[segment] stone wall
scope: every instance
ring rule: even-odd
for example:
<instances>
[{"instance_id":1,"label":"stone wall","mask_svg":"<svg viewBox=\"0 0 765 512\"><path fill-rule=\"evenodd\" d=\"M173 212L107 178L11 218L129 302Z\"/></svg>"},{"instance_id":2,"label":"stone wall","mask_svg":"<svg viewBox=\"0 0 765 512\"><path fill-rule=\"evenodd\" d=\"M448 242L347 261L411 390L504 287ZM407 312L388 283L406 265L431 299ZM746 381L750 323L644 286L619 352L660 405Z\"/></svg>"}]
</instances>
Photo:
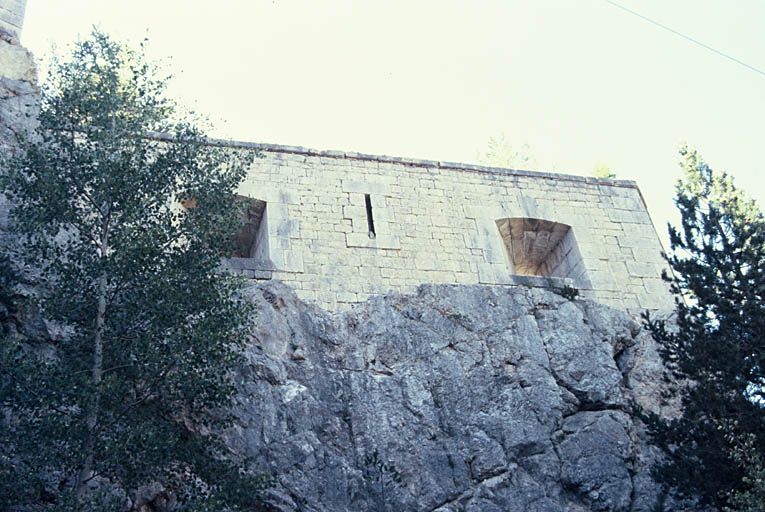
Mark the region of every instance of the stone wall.
<instances>
[{"instance_id":1,"label":"stone wall","mask_svg":"<svg viewBox=\"0 0 765 512\"><path fill-rule=\"evenodd\" d=\"M582 295L631 313L673 306L660 272L666 268L658 239L635 182L481 167L472 165L280 146L220 141L223 145L264 149L265 158L257 159L239 193L255 200L257 215L248 220L244 237L252 246L239 251L244 257L229 259L228 267L255 279L279 278L293 286L300 297L330 310L343 310L372 296L392 291L411 293L422 283L548 287L575 286ZM0 0L0 150L12 151L18 131L31 129L39 107L34 62L31 54L18 44L27 0ZM8 202L0 196L0 242L7 246Z\"/></svg>"},{"instance_id":2,"label":"stone wall","mask_svg":"<svg viewBox=\"0 0 765 512\"><path fill-rule=\"evenodd\" d=\"M0 27L12 34L18 39L20 36L23 24L26 4L26 0L0 0Z\"/></svg>"},{"instance_id":3,"label":"stone wall","mask_svg":"<svg viewBox=\"0 0 765 512\"><path fill-rule=\"evenodd\" d=\"M278 278L292 285L300 297L332 310L343 310L370 297L390 291L410 293L423 283L553 286L572 285L584 296L634 314L645 309L662 309L673 304L660 274L666 266L661 255L662 248L635 182L558 174L490 168L462 164L306 149L298 147L224 142L231 146L263 148L264 158L256 160L239 193L267 203L257 239L267 238L267 247L254 248L259 260L238 259L233 266L243 273L256 278Z\"/></svg>"}]
</instances>

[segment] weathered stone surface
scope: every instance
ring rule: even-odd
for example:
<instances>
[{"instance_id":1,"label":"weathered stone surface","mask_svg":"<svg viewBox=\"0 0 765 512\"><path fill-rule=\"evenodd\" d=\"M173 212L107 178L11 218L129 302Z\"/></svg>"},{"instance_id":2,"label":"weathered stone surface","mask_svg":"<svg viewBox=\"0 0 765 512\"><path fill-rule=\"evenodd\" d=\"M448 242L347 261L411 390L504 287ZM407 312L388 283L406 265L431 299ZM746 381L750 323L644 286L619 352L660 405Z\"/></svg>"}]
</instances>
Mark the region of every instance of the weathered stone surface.
<instances>
[{"instance_id":1,"label":"weathered stone surface","mask_svg":"<svg viewBox=\"0 0 765 512\"><path fill-rule=\"evenodd\" d=\"M23 24L26 4L26 0L0 0L0 28L16 38L20 35Z\"/></svg>"},{"instance_id":2,"label":"weathered stone surface","mask_svg":"<svg viewBox=\"0 0 765 512\"><path fill-rule=\"evenodd\" d=\"M335 511L398 510L451 512L465 511L652 511L660 493L647 468L659 453L645 443L642 427L630 407L633 400L652 408L660 406L656 385L662 367L651 342L635 321L621 313L587 301L572 302L541 289L430 285L421 286L416 295L376 297L348 312L331 314L299 301L289 287L273 280L247 289L259 310L245 364L238 376L242 399L240 424L228 434L233 451L251 456L278 476L278 485L268 493L273 510ZM383 471L384 479L398 473L402 482L382 486L363 475L372 469L365 458L375 452L396 470Z\"/></svg>"},{"instance_id":3,"label":"weathered stone surface","mask_svg":"<svg viewBox=\"0 0 765 512\"><path fill-rule=\"evenodd\" d=\"M36 70L30 52L20 46L8 42L9 37L0 36L0 69L2 69L2 77L8 80L36 83Z\"/></svg>"},{"instance_id":4,"label":"weathered stone surface","mask_svg":"<svg viewBox=\"0 0 765 512\"><path fill-rule=\"evenodd\" d=\"M31 53L19 45L16 37L0 26L0 150L7 151L15 146L15 134L30 130L36 122L36 118L39 107L39 102L36 67Z\"/></svg>"},{"instance_id":5,"label":"weathered stone surface","mask_svg":"<svg viewBox=\"0 0 765 512\"><path fill-rule=\"evenodd\" d=\"M37 74L32 54L19 45L17 36L0 26L0 153L6 156L17 147L17 136L33 129L39 109L39 92L36 84ZM14 245L12 237L7 234L9 214L11 205L4 195L0 194L0 247L8 251Z\"/></svg>"},{"instance_id":6,"label":"weathered stone surface","mask_svg":"<svg viewBox=\"0 0 765 512\"><path fill-rule=\"evenodd\" d=\"M661 362L652 339L629 316L593 302L572 302L542 289L522 287L422 285L416 295L375 296L346 313L333 314L298 300L292 288L274 280L247 289L259 309L245 363L237 375L241 393L241 421L227 434L233 453L252 456L261 468L275 472L279 483L267 493L271 510L283 511L574 511L652 511L662 501L664 510L678 510L653 481L648 468L661 453L646 443L643 429L630 407L633 402L665 416L676 413L676 404L661 402ZM293 252L302 233L312 238L333 234L343 238L367 226L351 215L327 231L324 224L290 221L291 216L310 214L310 206L281 190L269 199L270 224L279 243L274 268L241 263L239 270L263 278L278 274L289 279L312 270L313 261ZM15 35L0 28L0 151L13 150L16 135L32 128L39 104L32 55L21 48ZM355 255L346 262L354 277L342 294L324 292L304 279L292 283L303 297L329 307L362 301L379 291L379 282L411 284L419 253L434 256L431 240L414 252L390 251L382 258ZM58 339L62 330L30 311L12 314L0 306L0 322L33 343ZM469 274L482 271L467 264L461 253L441 249L438 266L425 265L426 279L443 282L476 282ZM600 257L611 239L614 251L633 246L632 234L654 244L652 229L634 226L625 240L606 230L581 239L585 256ZM402 237L419 231L412 212L406 213L375 202L375 213L380 229L403 229ZM390 194L394 186L419 188L433 183L408 182L397 166L423 164L377 160L382 167L374 180ZM132 510L171 510L173 501L154 485L128 496ZM443 242L478 250L459 233L470 227L451 217L438 220ZM13 244L6 232L8 203L0 196L0 244L9 251ZM618 308L637 301L643 292L628 287L611 298ZM490 190L473 183L466 197L475 202ZM377 452L388 468L381 471L367 458ZM336 211L344 205L339 199L336 205L316 205L316 212ZM334 265L337 282L345 282L345 267ZM307 245L305 255L321 252L313 242ZM380 273L360 273L358 269L375 267ZM534 173L516 173L519 177L540 178ZM452 199L434 192L434 197L448 203ZM592 279L612 280L612 272ZM618 189L600 185L611 196ZM369 193L369 185L350 194Z\"/></svg>"},{"instance_id":7,"label":"weathered stone surface","mask_svg":"<svg viewBox=\"0 0 765 512\"><path fill-rule=\"evenodd\" d=\"M580 295L636 315L646 309L661 311L672 306L672 298L661 281L661 270L666 268L661 247L635 183L610 180L407 159L231 141L215 141L224 146L263 149L263 158L256 159L237 193L266 204L264 216L268 229L261 229L252 251L273 263L273 277L291 284L300 298L333 311L347 310L373 296L390 292L411 293L422 283L541 286L543 278L566 278L580 291Z\"/></svg>"}]
</instances>

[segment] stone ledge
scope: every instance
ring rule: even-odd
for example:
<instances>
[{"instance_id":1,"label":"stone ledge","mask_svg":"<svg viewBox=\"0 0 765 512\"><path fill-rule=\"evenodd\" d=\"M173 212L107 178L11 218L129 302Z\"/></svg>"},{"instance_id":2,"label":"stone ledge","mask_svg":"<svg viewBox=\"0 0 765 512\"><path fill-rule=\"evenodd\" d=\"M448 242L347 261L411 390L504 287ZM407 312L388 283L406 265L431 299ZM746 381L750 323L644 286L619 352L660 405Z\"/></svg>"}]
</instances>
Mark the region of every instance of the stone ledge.
<instances>
[{"instance_id":1,"label":"stone ledge","mask_svg":"<svg viewBox=\"0 0 765 512\"><path fill-rule=\"evenodd\" d=\"M573 280L568 278L549 277L541 276L530 276L512 275L510 279L505 283L499 284L474 283L466 284L444 283L422 283L417 285L415 294L421 295L429 290L436 288L513 288L519 287L532 288L543 288L554 292L566 285L573 286ZM402 296L412 295L412 292L397 292L389 291L383 293L371 294L381 296L388 296L395 294ZM586 294L589 290L584 289L578 289ZM580 295L578 298L587 298Z\"/></svg>"},{"instance_id":2,"label":"stone ledge","mask_svg":"<svg viewBox=\"0 0 765 512\"><path fill-rule=\"evenodd\" d=\"M553 289L562 288L566 286L574 287L574 283L573 279L556 277L540 276L534 276L518 275L512 274L509 278L507 285L523 286L537 288L544 288Z\"/></svg>"},{"instance_id":3,"label":"stone ledge","mask_svg":"<svg viewBox=\"0 0 765 512\"><path fill-rule=\"evenodd\" d=\"M346 233L346 246L349 247L369 248L388 249L392 249L396 250L400 249L400 241L398 237L394 236L381 234L371 238L367 232L363 233Z\"/></svg>"},{"instance_id":4,"label":"stone ledge","mask_svg":"<svg viewBox=\"0 0 765 512\"><path fill-rule=\"evenodd\" d=\"M226 258L221 263L221 267L225 270L239 270L262 271L270 271L277 270L274 264L269 260L259 260L252 258L243 258L236 257L232 258Z\"/></svg>"}]
</instances>

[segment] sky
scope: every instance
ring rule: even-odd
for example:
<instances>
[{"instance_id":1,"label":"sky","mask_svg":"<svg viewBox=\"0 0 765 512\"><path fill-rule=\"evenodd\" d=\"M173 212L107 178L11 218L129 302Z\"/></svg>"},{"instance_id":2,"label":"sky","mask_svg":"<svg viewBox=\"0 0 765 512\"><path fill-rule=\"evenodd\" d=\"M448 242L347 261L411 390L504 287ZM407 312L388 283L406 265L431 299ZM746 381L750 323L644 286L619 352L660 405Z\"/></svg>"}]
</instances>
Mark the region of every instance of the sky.
<instances>
[{"instance_id":1,"label":"sky","mask_svg":"<svg viewBox=\"0 0 765 512\"><path fill-rule=\"evenodd\" d=\"M169 94L215 122L214 136L239 140L472 163L490 138L502 135L514 146L529 145L537 163L536 170L590 175L597 160L606 163L618 178L637 181L664 244L667 221L679 222L672 200L680 170L677 148L681 140L698 149L712 168L729 172L740 187L762 204L765 200L765 130L765 74L750 70L602 0L322 0L28 0L21 42L41 58L54 46L63 54L68 44L88 34L94 25L118 39L135 42L149 37L149 54L175 73ZM761 70L765 70L765 3L761 0L618 0L619 4Z\"/></svg>"}]
</instances>

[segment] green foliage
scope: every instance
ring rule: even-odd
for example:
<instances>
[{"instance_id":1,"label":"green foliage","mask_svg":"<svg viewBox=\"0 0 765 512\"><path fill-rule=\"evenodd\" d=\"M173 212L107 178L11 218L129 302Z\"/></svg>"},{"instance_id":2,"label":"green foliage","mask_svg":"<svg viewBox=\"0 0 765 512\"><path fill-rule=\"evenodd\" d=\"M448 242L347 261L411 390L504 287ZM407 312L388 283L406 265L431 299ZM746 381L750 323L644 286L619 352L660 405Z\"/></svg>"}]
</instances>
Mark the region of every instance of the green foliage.
<instances>
[{"instance_id":1,"label":"green foliage","mask_svg":"<svg viewBox=\"0 0 765 512\"><path fill-rule=\"evenodd\" d=\"M15 310L16 306L13 299L13 287L18 283L18 278L11 262L9 254L0 254L0 323L7 321L7 316Z\"/></svg>"},{"instance_id":2,"label":"green foliage","mask_svg":"<svg viewBox=\"0 0 765 512\"><path fill-rule=\"evenodd\" d=\"M504 133L497 137L490 137L487 146L487 150L483 153L477 153L477 161L482 165L497 167L516 169L528 169L536 166L536 159L532 154L529 144L523 144L519 150L515 150L512 146L505 138Z\"/></svg>"},{"instance_id":3,"label":"green foliage","mask_svg":"<svg viewBox=\"0 0 765 512\"><path fill-rule=\"evenodd\" d=\"M718 427L723 431L732 448L730 453L734 461L744 472L742 480L746 487L742 490L729 490L726 494L733 508L725 508L726 512L759 512L765 509L765 461L757 447L757 438L753 433L741 434L738 424L734 420Z\"/></svg>"},{"instance_id":4,"label":"green foliage","mask_svg":"<svg viewBox=\"0 0 765 512\"><path fill-rule=\"evenodd\" d=\"M657 477L677 490L700 496L704 503L725 506L727 498L752 489L752 483L747 481L726 436L717 426L731 420L736 422L736 434L744 437L758 453L763 453L765 441L760 434L763 430L765 387L765 338L765 302L765 220L755 201L747 200L728 175L712 171L695 152L682 146L684 174L677 187L676 201L682 217L681 229L670 228L671 252L667 259L674 272L670 280L676 295L677 329L670 330L663 322L653 321L646 315L647 325L660 345L660 351L669 371L670 393L682 399L683 411L679 419L668 421L653 416L649 423L654 439L669 453L669 460L658 468Z\"/></svg>"},{"instance_id":5,"label":"green foliage","mask_svg":"<svg viewBox=\"0 0 765 512\"><path fill-rule=\"evenodd\" d=\"M8 353L10 347L8 326L11 322L11 313L17 309L13 299L13 287L18 280L7 254L0 254L0 361L4 361L13 355ZM15 463L10 456L10 451L0 446L0 482L6 482L5 486L0 484L0 505L6 505L12 501L15 495L20 491L19 486L20 482L15 478ZM4 371L0 375L0 397L6 396L6 389L9 383L9 376ZM6 440L0 430L0 444ZM4 427L1 415L0 417L0 429Z\"/></svg>"},{"instance_id":6,"label":"green foliage","mask_svg":"<svg viewBox=\"0 0 765 512\"><path fill-rule=\"evenodd\" d=\"M598 160L594 165L593 170L593 176L600 178L615 178L616 176L611 170L609 166L602 161Z\"/></svg>"},{"instance_id":7,"label":"green foliage","mask_svg":"<svg viewBox=\"0 0 765 512\"><path fill-rule=\"evenodd\" d=\"M555 289L554 292L570 301L575 300L579 295L579 291L574 287L567 284L562 287Z\"/></svg>"},{"instance_id":8,"label":"green foliage","mask_svg":"<svg viewBox=\"0 0 765 512\"><path fill-rule=\"evenodd\" d=\"M0 404L11 418L0 434L0 508L33 502L39 510L118 510L125 502L114 502L114 487L128 491L158 481L183 510L242 510L255 504L263 479L252 477L246 461L227 462L221 432L235 419L225 411L236 403L231 369L240 361L250 307L236 298L241 282L215 274L222 255L228 252L239 221L234 190L244 177L251 156L209 146L195 120L182 114L164 95L166 79L143 57L143 47L135 52L97 31L75 46L70 62L57 62L44 89L38 130L21 142L21 155L4 161L3 190L14 199L13 220L24 241L25 263L39 272L37 305L49 320L65 327L67 334L52 345L32 346L4 338L0 351ZM149 138L154 132L171 134L172 143ZM186 210L180 206L183 201L196 205Z\"/></svg>"}]
</instances>

